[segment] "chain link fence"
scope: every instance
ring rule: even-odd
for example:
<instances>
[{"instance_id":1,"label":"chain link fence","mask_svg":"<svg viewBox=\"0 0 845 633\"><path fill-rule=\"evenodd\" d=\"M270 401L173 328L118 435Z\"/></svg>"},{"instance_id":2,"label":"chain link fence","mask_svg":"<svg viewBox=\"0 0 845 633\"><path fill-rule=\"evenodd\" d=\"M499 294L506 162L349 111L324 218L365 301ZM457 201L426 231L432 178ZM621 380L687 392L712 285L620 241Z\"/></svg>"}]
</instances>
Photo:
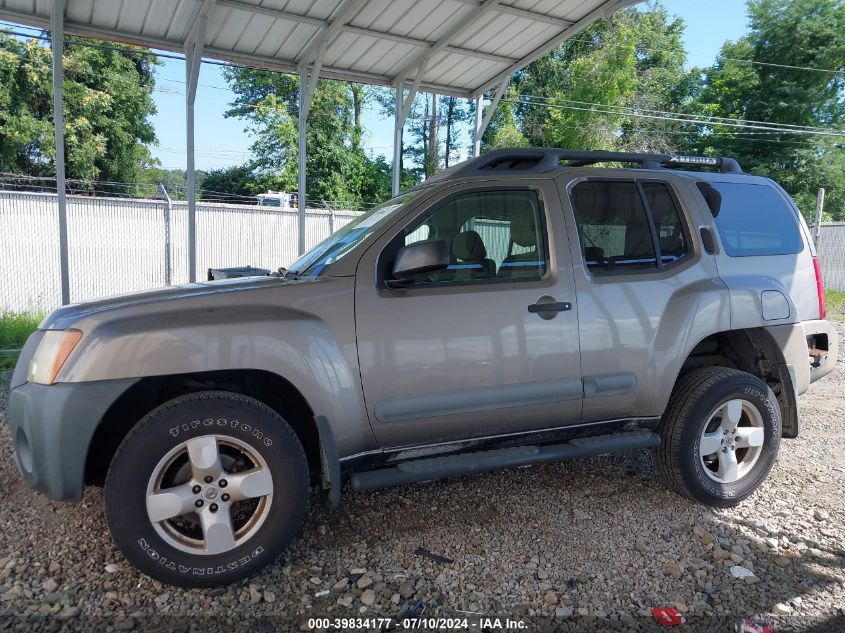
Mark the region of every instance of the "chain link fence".
<instances>
[{"instance_id":1,"label":"chain link fence","mask_svg":"<svg viewBox=\"0 0 845 633\"><path fill-rule=\"evenodd\" d=\"M845 222L831 222L829 223L821 223L816 245L817 253L821 262L823 279L826 287L845 292Z\"/></svg>"},{"instance_id":2,"label":"chain link fence","mask_svg":"<svg viewBox=\"0 0 845 633\"><path fill-rule=\"evenodd\" d=\"M68 200L68 228L71 301L75 302L187 282L187 203L183 201L69 195ZM56 194L0 190L0 311L50 310L58 306L61 300L57 205ZM298 216L297 211L251 205L197 202L197 278L204 278L206 269L249 265L272 270L291 263L297 256ZM845 291L845 222L821 223L817 244L826 287ZM306 248L310 248L358 215L357 211L308 209L306 219Z\"/></svg>"},{"instance_id":3,"label":"chain link fence","mask_svg":"<svg viewBox=\"0 0 845 633\"><path fill-rule=\"evenodd\" d=\"M75 302L188 282L186 201L80 196L67 197L70 283L70 301ZM56 193L0 191L0 311L49 310L58 306L61 299L57 201ZM196 206L198 279L204 278L206 269L249 265L272 270L291 263L297 258L298 216L297 211L266 207L199 202ZM358 215L355 211L308 209L306 219L306 247L310 248Z\"/></svg>"}]
</instances>

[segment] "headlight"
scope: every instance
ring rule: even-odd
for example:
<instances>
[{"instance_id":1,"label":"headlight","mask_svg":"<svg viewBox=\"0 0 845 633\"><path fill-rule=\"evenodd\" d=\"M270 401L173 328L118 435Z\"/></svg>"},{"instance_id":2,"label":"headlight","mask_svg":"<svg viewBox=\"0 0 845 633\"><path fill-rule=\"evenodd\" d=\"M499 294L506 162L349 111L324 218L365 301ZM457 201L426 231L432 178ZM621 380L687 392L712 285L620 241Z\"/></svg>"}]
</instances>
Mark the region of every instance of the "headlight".
<instances>
[{"instance_id":1,"label":"headlight","mask_svg":"<svg viewBox=\"0 0 845 633\"><path fill-rule=\"evenodd\" d=\"M29 382L47 385L53 384L59 372L67 359L82 337L82 332L74 329L67 330L47 330L38 346L30 364L27 378Z\"/></svg>"}]
</instances>

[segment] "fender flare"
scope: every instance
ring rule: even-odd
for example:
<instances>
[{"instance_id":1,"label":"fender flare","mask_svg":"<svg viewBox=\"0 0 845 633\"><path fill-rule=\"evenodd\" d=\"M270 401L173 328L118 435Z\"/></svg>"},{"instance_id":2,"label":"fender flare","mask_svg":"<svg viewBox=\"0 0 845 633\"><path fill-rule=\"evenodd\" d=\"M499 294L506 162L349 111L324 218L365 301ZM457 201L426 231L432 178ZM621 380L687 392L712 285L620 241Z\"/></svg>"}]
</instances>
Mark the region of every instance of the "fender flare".
<instances>
[{"instance_id":1,"label":"fender flare","mask_svg":"<svg viewBox=\"0 0 845 633\"><path fill-rule=\"evenodd\" d=\"M321 485L325 495L325 502L328 510L336 510L340 504L342 482L339 455L335 438L330 424L326 416L315 416L315 421L318 431L320 442L321 476Z\"/></svg>"}]
</instances>

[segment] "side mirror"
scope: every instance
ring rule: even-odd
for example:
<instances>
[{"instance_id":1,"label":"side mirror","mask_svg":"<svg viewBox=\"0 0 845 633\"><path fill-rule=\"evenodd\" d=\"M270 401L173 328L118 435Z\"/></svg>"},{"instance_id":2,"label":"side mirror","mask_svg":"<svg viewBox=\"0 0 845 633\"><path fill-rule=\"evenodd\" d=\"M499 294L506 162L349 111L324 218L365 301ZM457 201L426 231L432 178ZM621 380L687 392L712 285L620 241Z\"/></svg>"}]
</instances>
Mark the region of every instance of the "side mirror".
<instances>
[{"instance_id":1,"label":"side mirror","mask_svg":"<svg viewBox=\"0 0 845 633\"><path fill-rule=\"evenodd\" d=\"M422 241L407 245L401 248L396 257L392 271L392 279L386 281L387 286L393 288L400 288L412 284L416 276L444 270L450 265L450 252L446 240L435 240Z\"/></svg>"}]
</instances>

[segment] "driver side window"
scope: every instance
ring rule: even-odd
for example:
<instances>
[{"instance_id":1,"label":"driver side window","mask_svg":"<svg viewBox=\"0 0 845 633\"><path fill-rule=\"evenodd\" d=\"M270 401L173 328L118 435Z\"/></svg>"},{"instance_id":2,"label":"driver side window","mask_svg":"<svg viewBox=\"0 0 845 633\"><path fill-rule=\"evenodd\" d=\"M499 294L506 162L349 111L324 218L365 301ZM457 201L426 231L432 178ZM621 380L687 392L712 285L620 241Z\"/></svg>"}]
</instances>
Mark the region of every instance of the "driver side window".
<instances>
[{"instance_id":1,"label":"driver side window","mask_svg":"<svg viewBox=\"0 0 845 633\"><path fill-rule=\"evenodd\" d=\"M404 245L429 240L443 240L449 248L450 264L445 271L427 274L421 283L442 283L497 279L541 279L546 272L545 243L539 198L534 190L496 190L461 194L442 203L406 229Z\"/></svg>"}]
</instances>

